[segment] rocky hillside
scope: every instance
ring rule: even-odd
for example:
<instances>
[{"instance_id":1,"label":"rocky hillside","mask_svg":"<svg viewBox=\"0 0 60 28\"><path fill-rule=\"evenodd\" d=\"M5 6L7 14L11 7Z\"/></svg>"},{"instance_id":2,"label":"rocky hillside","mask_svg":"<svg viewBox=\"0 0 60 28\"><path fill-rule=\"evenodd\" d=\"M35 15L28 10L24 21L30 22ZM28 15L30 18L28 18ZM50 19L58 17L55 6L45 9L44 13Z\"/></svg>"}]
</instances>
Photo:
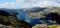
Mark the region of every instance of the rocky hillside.
<instances>
[{"instance_id":1,"label":"rocky hillside","mask_svg":"<svg viewBox=\"0 0 60 28\"><path fill-rule=\"evenodd\" d=\"M5 27L6 28L6 27L8 28L12 27L10 28L31 28L32 26L26 22L22 20L18 20L17 18L13 16L5 15L5 13L0 12L1 13L0 16L0 25L1 23L0 27L3 28ZM7 27L8 25L10 27ZM3 16L3 14L4 14L4 15ZM2 26L3 27L1 27L1 26Z\"/></svg>"},{"instance_id":2,"label":"rocky hillside","mask_svg":"<svg viewBox=\"0 0 60 28\"><path fill-rule=\"evenodd\" d=\"M44 18L46 14L47 15L50 13L56 13L60 15L60 8L58 7L54 7L52 8L48 8L44 10L39 12L30 13L29 12L28 17L33 18L38 18L36 19Z\"/></svg>"}]
</instances>

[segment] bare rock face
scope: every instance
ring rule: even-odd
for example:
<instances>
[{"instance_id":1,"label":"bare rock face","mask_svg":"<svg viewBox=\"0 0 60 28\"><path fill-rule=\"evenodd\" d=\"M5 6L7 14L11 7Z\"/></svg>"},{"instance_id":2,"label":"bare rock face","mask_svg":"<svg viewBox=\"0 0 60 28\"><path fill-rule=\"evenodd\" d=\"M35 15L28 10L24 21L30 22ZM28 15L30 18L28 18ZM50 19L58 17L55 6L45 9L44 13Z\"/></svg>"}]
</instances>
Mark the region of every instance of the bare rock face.
<instances>
[{"instance_id":1,"label":"bare rock face","mask_svg":"<svg viewBox=\"0 0 60 28\"><path fill-rule=\"evenodd\" d=\"M5 15L5 13L0 12L1 13L0 16L0 24L4 25L4 27L8 27L11 28L9 27L16 28L31 28L32 26L26 22L22 20L18 20L16 17L8 15ZM3 14L4 14L4 15L3 16Z\"/></svg>"}]
</instances>

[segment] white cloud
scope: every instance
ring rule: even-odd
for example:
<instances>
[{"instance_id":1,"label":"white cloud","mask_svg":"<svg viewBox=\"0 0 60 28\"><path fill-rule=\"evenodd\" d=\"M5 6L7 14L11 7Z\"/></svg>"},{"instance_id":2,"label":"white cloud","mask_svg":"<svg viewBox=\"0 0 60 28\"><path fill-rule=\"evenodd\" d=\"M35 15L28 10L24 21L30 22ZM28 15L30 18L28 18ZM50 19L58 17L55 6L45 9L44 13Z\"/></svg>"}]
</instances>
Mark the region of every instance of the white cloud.
<instances>
[{"instance_id":1,"label":"white cloud","mask_svg":"<svg viewBox=\"0 0 60 28\"><path fill-rule=\"evenodd\" d=\"M36 0L34 1L34 0L25 0L25 1L24 0L17 0L17 2L20 2L23 1L23 2L27 2L27 5L25 5L25 7L28 5L29 7L60 7L60 3L57 3L57 2L52 2L52 0L50 1L50 0L40 0L40 3L39 0L38 1ZM36 4L34 4L36 2ZM27 1L28 1L28 2Z\"/></svg>"},{"instance_id":2,"label":"white cloud","mask_svg":"<svg viewBox=\"0 0 60 28\"><path fill-rule=\"evenodd\" d=\"M2 4L0 2L0 8L26 8L30 7L28 8L33 7L53 7L51 6L55 7L53 6L57 7L60 7L60 3L56 2L52 2L52 0L51 1L47 0L16 0L16 2L6 2Z\"/></svg>"},{"instance_id":3,"label":"white cloud","mask_svg":"<svg viewBox=\"0 0 60 28\"><path fill-rule=\"evenodd\" d=\"M10 3L7 2L3 4L0 4L0 8L14 8L15 4L14 2Z\"/></svg>"},{"instance_id":4,"label":"white cloud","mask_svg":"<svg viewBox=\"0 0 60 28\"><path fill-rule=\"evenodd\" d=\"M24 2L24 0L16 0L16 2Z\"/></svg>"},{"instance_id":5,"label":"white cloud","mask_svg":"<svg viewBox=\"0 0 60 28\"><path fill-rule=\"evenodd\" d=\"M56 3L48 1L43 1L41 2L40 2L36 4L32 4L33 6L40 7L55 7L53 6L57 7L60 7L60 3Z\"/></svg>"},{"instance_id":6,"label":"white cloud","mask_svg":"<svg viewBox=\"0 0 60 28\"><path fill-rule=\"evenodd\" d=\"M42 0L16 0L16 2L22 2L29 3L40 2Z\"/></svg>"},{"instance_id":7,"label":"white cloud","mask_svg":"<svg viewBox=\"0 0 60 28\"><path fill-rule=\"evenodd\" d=\"M3 4L0 4L0 8L13 8L11 9L16 8L21 8L21 5L14 2L9 2L11 3L7 2Z\"/></svg>"}]
</instances>

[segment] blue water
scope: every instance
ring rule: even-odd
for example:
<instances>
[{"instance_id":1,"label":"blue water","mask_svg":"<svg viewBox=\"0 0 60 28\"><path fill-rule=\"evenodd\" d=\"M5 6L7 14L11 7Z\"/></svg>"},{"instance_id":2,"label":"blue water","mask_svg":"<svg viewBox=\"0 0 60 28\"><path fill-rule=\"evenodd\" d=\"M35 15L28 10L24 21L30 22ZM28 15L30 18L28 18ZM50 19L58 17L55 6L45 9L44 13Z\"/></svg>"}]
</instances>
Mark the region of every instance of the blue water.
<instances>
[{"instance_id":1,"label":"blue water","mask_svg":"<svg viewBox=\"0 0 60 28\"><path fill-rule=\"evenodd\" d=\"M30 19L29 17L28 21L31 20L29 23L34 26L34 25L39 24L46 24L51 25L55 23L47 21L46 22L42 20L34 19ZM28 18L26 14L27 13L22 13L18 15L17 14L18 19L22 20L26 20L26 18ZM48 18L48 16L46 20L50 20Z\"/></svg>"},{"instance_id":2,"label":"blue water","mask_svg":"<svg viewBox=\"0 0 60 28\"><path fill-rule=\"evenodd\" d=\"M25 20L27 16L26 17L26 13L22 13L18 15L17 14L18 19L23 20Z\"/></svg>"}]
</instances>

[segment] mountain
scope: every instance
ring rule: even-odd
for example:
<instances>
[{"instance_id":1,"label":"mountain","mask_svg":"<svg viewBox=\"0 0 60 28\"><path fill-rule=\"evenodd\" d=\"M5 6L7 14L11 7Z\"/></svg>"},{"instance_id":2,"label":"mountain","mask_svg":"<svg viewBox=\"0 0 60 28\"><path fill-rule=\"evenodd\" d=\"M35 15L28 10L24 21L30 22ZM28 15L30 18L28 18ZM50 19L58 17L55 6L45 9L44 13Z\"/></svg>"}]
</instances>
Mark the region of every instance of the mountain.
<instances>
[{"instance_id":1,"label":"mountain","mask_svg":"<svg viewBox=\"0 0 60 28\"><path fill-rule=\"evenodd\" d=\"M10 15L11 16L11 15L15 15L15 16L13 16L15 18L17 14L18 15L16 19L18 20L19 17L19 21L18 22L20 22L20 21L22 22L20 19L26 20L26 18L28 18L28 21L29 21L29 19L31 19L31 21L29 22L31 25L36 25L36 24L39 24L43 22L40 22L42 20L42 21L44 21L45 23L47 23L47 24L53 24L54 22L53 23L52 22L50 23L50 21L47 22L47 21L46 22L43 20L50 19L50 16L51 16L51 19L55 17L53 16L54 14L51 14L51 13L57 13L58 15L60 15L60 9L56 7L50 8L48 6L47 8L34 7L34 8L24 8L19 10L14 10L11 12L12 9L11 9L10 12L7 10L8 13L13 13ZM15 12L18 12L18 14L15 13ZM5 16L8 16L9 17L9 15L5 15ZM4 14L6 14L5 12ZM25 22L25 21L22 21ZM16 23L19 24L19 23ZM28 14L26 15L26 14ZM32 18L32 17L34 17ZM8 18L10 20L10 19ZM41 20L39 21L39 20ZM25 23L24 24L25 25ZM6 11L6 10L5 10ZM1 15L2 16L2 15ZM4 16L4 15L3 15ZM13 19L12 19L13 20ZM15 20L15 19L14 19ZM7 24L7 23L6 23ZM9 23L8 23L9 24ZM22 24L23 24L23 23ZM25 27L25 26L24 27Z\"/></svg>"},{"instance_id":2,"label":"mountain","mask_svg":"<svg viewBox=\"0 0 60 28\"><path fill-rule=\"evenodd\" d=\"M38 22L38 23L36 23L37 24L41 23L38 20L41 20L44 21L47 24L51 25L51 24L56 24L57 21L57 24L60 24L59 22L60 22L60 7L58 8L57 7L53 7L53 8L48 8L39 12L32 12L28 14L28 16L31 19L35 20L35 21L31 21L32 23L31 24L35 24L35 22ZM37 19L39 19L37 20ZM52 20L54 20L52 21Z\"/></svg>"},{"instance_id":3,"label":"mountain","mask_svg":"<svg viewBox=\"0 0 60 28\"><path fill-rule=\"evenodd\" d=\"M31 28L32 26L28 23L22 20L19 20L15 17L13 15L5 15L5 13L0 14L0 24L2 24L2 25L6 25L6 26L12 26L16 28ZM7 12L6 12L7 13ZM4 15L3 15L4 14Z\"/></svg>"},{"instance_id":4,"label":"mountain","mask_svg":"<svg viewBox=\"0 0 60 28\"><path fill-rule=\"evenodd\" d=\"M24 11L29 13L30 11L30 13L35 12L39 12L45 10L46 8L35 7L33 8L23 8Z\"/></svg>"}]
</instances>

